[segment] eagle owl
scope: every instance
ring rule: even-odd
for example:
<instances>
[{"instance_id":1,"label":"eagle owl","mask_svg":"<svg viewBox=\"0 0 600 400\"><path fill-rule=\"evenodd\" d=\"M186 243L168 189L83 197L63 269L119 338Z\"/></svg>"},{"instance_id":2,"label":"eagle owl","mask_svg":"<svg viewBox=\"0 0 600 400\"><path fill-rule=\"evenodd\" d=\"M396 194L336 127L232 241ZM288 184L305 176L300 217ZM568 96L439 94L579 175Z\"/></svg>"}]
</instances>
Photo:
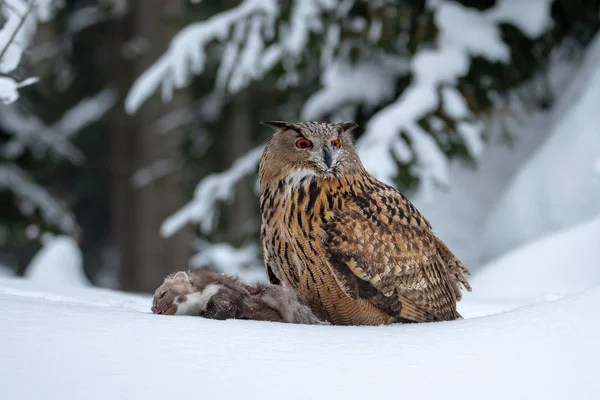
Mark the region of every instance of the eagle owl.
<instances>
[{"instance_id":1,"label":"eagle owl","mask_svg":"<svg viewBox=\"0 0 600 400\"><path fill-rule=\"evenodd\" d=\"M365 170L352 142L351 131L358 126L352 122L334 124L314 122L293 123L280 121L263 122L276 129L261 158L259 172L261 191L261 243L267 274L271 283L290 286L303 295L315 314L321 318L340 325L376 325L400 322L431 322L461 318L455 307L461 296L461 286L470 291L466 277L469 273L463 264L432 231L431 226L410 201L392 187L379 181Z\"/></svg>"}]
</instances>

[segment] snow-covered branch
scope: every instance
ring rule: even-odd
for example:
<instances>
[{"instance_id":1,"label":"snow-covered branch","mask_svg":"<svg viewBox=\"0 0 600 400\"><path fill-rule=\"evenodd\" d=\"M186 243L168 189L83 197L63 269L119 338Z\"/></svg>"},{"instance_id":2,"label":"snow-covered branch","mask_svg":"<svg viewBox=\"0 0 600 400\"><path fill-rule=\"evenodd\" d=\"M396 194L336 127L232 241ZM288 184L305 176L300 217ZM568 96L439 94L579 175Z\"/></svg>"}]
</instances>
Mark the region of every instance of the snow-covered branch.
<instances>
[{"instance_id":1,"label":"snow-covered branch","mask_svg":"<svg viewBox=\"0 0 600 400\"><path fill-rule=\"evenodd\" d=\"M390 84L397 76L406 75L410 72L410 61L405 57L393 56L381 53L350 65L345 59L333 60L325 65L321 77L322 88L313 94L304 105L301 115L301 120L318 120L341 109L346 105L356 105L361 104L372 107L376 106L387 100L392 100L394 95L394 86Z\"/></svg>"},{"instance_id":2,"label":"snow-covered branch","mask_svg":"<svg viewBox=\"0 0 600 400\"><path fill-rule=\"evenodd\" d=\"M336 0L295 0L292 5L289 21L278 25L277 20L280 13L280 2L273 0L245 0L239 5L203 21L191 24L176 35L164 55L137 79L127 97L125 106L128 113L134 113L160 86L163 100L168 101L172 98L173 90L185 87L193 74L200 74L204 71L206 62L206 47L213 42L220 42L225 44L216 78L217 87L230 92L236 92L242 89L251 81L260 79L283 59L290 61L287 66L300 60L311 33L325 30L321 16L323 12L334 9L340 2ZM276 32L280 37L275 43Z\"/></svg>"},{"instance_id":3,"label":"snow-covered branch","mask_svg":"<svg viewBox=\"0 0 600 400\"><path fill-rule=\"evenodd\" d=\"M75 163L82 161L83 157L81 153L69 140L83 128L103 116L116 103L116 94L111 90L107 89L90 98L84 99L64 114L62 118L50 126L45 125L39 118L33 115L24 115L15 104L0 106L0 126L4 132L13 137L0 147L0 157L6 161L14 160L20 156L28 149L35 158L41 158L49 152ZM27 206L23 210L35 208L39 209L45 221L58 227L64 232L73 233L77 230L74 218L65 207L46 190L37 184L23 171L15 165L7 162L0 164L0 189L13 191Z\"/></svg>"},{"instance_id":4,"label":"snow-covered branch","mask_svg":"<svg viewBox=\"0 0 600 400\"><path fill-rule=\"evenodd\" d=\"M14 137L0 148L0 156L6 159L13 159L21 155L26 149L30 150L35 157L43 157L47 152L51 152L72 162L77 163L82 161L82 153L70 143L70 139L84 127L102 117L116 102L116 93L110 89L105 89L93 97L82 100L71 109L65 113L63 117L51 126L47 126L37 117L33 115L25 115L14 105L0 107L0 127Z\"/></svg>"},{"instance_id":5,"label":"snow-covered branch","mask_svg":"<svg viewBox=\"0 0 600 400\"><path fill-rule=\"evenodd\" d=\"M231 196L233 192L235 184L244 177L254 173L263 151L264 146L259 146L237 160L229 170L219 173L213 174L204 178L196 187L193 199L179 211L167 219L163 224L161 228L161 234L166 237L173 235L177 230L182 228L185 224L193 222L198 224L203 232L207 233L211 231L217 212L216 207L219 201L227 201Z\"/></svg>"},{"instance_id":6,"label":"snow-covered branch","mask_svg":"<svg viewBox=\"0 0 600 400\"><path fill-rule=\"evenodd\" d=\"M478 157L483 147L481 136L482 126L463 120L470 115L464 99L453 87L458 78L466 75L470 67L470 56L483 56L493 61L507 62L510 58L508 46L502 41L498 22L510 22L526 33L535 36L540 35L550 22L550 0L542 0L527 2L505 0L497 2L496 6L483 12L468 8L458 3L446 1L435 3L435 21L439 31L437 48L423 50L413 57L411 64L412 82L396 101L379 112L370 120L365 134L358 143L358 148L366 167L380 179L390 183L397 174L396 160L406 163L413 161L413 173L420 178L422 196L429 199L432 187L437 184L449 185L447 157L431 135L417 123L436 109L440 104L461 122L457 127L458 132L462 135L472 156ZM438 92L443 86L445 95L439 98ZM406 139L399 134L404 132Z\"/></svg>"},{"instance_id":7,"label":"snow-covered branch","mask_svg":"<svg viewBox=\"0 0 600 400\"><path fill-rule=\"evenodd\" d=\"M52 17L56 4L51 0L1 0L0 5L0 13L5 21L0 32L0 75L0 100L5 104L11 104L19 98L18 89L34 82L31 78L20 82L16 82L9 74L19 66L23 53L28 47L36 31L38 20L46 21Z\"/></svg>"},{"instance_id":8,"label":"snow-covered branch","mask_svg":"<svg viewBox=\"0 0 600 400\"><path fill-rule=\"evenodd\" d=\"M31 209L38 209L45 221L58 227L63 231L67 233L75 233L77 228L75 220L72 214L64 207L46 190L32 181L23 170L12 164L1 163L0 166L0 190L8 190L14 193L21 201L21 208L24 210Z\"/></svg>"},{"instance_id":9,"label":"snow-covered branch","mask_svg":"<svg viewBox=\"0 0 600 400\"><path fill-rule=\"evenodd\" d=\"M185 87L189 82L191 74L199 74L204 71L206 59L205 47L214 40L224 41L232 30L238 33L239 41L243 38L246 25L250 18L255 26L267 16L272 20L274 15L278 12L277 2L273 0L246 0L238 6L217 15L205 21L192 24L185 28L174 37L166 53L136 80L127 97L125 105L127 112L133 113L162 85L162 97L164 101L170 100L174 89ZM227 53L226 51L222 65L226 65Z\"/></svg>"}]
</instances>

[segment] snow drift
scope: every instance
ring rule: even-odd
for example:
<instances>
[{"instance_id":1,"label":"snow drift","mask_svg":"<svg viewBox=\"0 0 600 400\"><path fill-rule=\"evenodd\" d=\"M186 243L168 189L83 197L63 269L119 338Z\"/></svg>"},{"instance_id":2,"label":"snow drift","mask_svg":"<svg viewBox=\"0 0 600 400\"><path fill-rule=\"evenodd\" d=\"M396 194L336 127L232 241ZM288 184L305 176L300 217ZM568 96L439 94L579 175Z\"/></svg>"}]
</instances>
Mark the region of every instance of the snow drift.
<instances>
[{"instance_id":1,"label":"snow drift","mask_svg":"<svg viewBox=\"0 0 600 400\"><path fill-rule=\"evenodd\" d=\"M67 236L49 237L27 267L25 276L31 280L48 284L63 284L77 286L89 286L90 282L85 275L83 268L82 254L76 242L71 238Z\"/></svg>"},{"instance_id":2,"label":"snow drift","mask_svg":"<svg viewBox=\"0 0 600 400\"><path fill-rule=\"evenodd\" d=\"M600 382L593 367L600 357L600 322L588 316L598 314L600 301L600 288L567 298L498 315L444 323L379 327L317 327L247 321L214 321L191 317L170 317L148 314L149 300L89 290L63 297L29 289L20 291L13 288L15 281L2 279L0 283L0 326L0 346L3 360L0 382L5 399L159 399L197 396L221 399L389 398L401 391L403 397L425 399L499 399L516 398L539 399L567 398L590 399L600 397ZM96 296L104 298L103 303L92 300Z\"/></svg>"}]
</instances>

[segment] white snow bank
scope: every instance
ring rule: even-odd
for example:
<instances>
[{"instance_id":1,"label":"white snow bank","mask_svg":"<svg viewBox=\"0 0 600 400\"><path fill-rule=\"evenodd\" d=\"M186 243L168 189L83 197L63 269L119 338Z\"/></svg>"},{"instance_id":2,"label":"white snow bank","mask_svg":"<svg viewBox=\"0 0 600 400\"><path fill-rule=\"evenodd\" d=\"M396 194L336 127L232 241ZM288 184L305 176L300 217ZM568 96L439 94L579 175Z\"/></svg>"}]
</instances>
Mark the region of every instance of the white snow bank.
<instances>
[{"instance_id":1,"label":"white snow bank","mask_svg":"<svg viewBox=\"0 0 600 400\"><path fill-rule=\"evenodd\" d=\"M111 399L218 398L304 399L311 398L336 399L386 398L401 390L403 397L423 399L499 399L516 398L539 399L567 398L590 399L600 397L600 384L594 368L600 356L600 322L590 316L600 312L600 288L552 302L528 307L499 315L443 323L378 327L338 327L306 326L250 321L214 321L191 317L152 316L149 311L150 299L94 289L72 289L64 294L57 294L17 279L0 279L0 339L0 384L4 397L14 399Z\"/></svg>"},{"instance_id":2,"label":"white snow bank","mask_svg":"<svg viewBox=\"0 0 600 400\"><path fill-rule=\"evenodd\" d=\"M49 238L44 245L32 260L26 270L25 275L30 280L52 285L90 286L90 283L84 274L83 267L82 254L76 242L71 238L67 236L56 236L58 237Z\"/></svg>"},{"instance_id":3,"label":"white snow bank","mask_svg":"<svg viewBox=\"0 0 600 400\"><path fill-rule=\"evenodd\" d=\"M523 305L546 301L581 292L600 285L600 270L597 259L598 249L598 239L600 235L600 214L594 219L554 234L549 235L529 244L523 246L485 265L468 280L474 289L472 293L466 293L464 302L459 304L459 310L466 315L472 316L509 310Z\"/></svg>"},{"instance_id":4,"label":"white snow bank","mask_svg":"<svg viewBox=\"0 0 600 400\"><path fill-rule=\"evenodd\" d=\"M586 58L586 68L580 70L578 79L585 89L570 98L571 106L565 109L557 124L552 130L548 139L518 173L499 200L496 206L487 218L484 226L482 247L486 250L483 255L486 259L501 253L515 246L543 235L584 221L600 213L600 183L593 167L600 148L600 114L598 108L600 100L600 34L590 46Z\"/></svg>"}]
</instances>

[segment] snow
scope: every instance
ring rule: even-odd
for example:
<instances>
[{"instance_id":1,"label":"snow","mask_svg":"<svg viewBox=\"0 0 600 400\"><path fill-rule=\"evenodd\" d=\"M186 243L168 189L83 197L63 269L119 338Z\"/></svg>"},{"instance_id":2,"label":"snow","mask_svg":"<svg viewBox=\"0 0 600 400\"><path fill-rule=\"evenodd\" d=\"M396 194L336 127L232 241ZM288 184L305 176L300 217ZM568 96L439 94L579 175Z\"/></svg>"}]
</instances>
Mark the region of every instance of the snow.
<instances>
[{"instance_id":1,"label":"snow","mask_svg":"<svg viewBox=\"0 0 600 400\"><path fill-rule=\"evenodd\" d=\"M509 23L515 26L529 36L534 38L539 36L547 29L551 27L552 20L551 17L551 6L552 0L530 0L526 1L518 0L498 0L496 5L486 12L489 17L498 23Z\"/></svg>"},{"instance_id":2,"label":"snow","mask_svg":"<svg viewBox=\"0 0 600 400\"><path fill-rule=\"evenodd\" d=\"M482 304L495 307L496 311L506 311L523 304L528 304L575 294L596 287L600 282L600 270L597 263L598 245L597 239L600 235L600 213L595 218L570 228L547 235L526 245L520 246L483 266L469 280L475 291L465 295L467 305L460 307L461 311L466 311L471 315L476 312L469 303L469 299L476 299L475 307Z\"/></svg>"},{"instance_id":3,"label":"snow","mask_svg":"<svg viewBox=\"0 0 600 400\"><path fill-rule=\"evenodd\" d=\"M180 128L188 126L192 123L195 117L194 113L191 109L187 108L178 108L178 109L171 111L160 117L154 123L152 129L152 133L157 134L165 134Z\"/></svg>"},{"instance_id":4,"label":"snow","mask_svg":"<svg viewBox=\"0 0 600 400\"><path fill-rule=\"evenodd\" d=\"M132 179L132 185L136 188L141 188L159 179L169 175L175 170L176 165L174 161L170 159L158 159L146 167L138 169L133 175Z\"/></svg>"},{"instance_id":5,"label":"snow","mask_svg":"<svg viewBox=\"0 0 600 400\"><path fill-rule=\"evenodd\" d=\"M0 278L0 326L11 327L0 331L0 383L5 397L23 399L80 399L183 398L200 395L204 398L304 399L309 398L346 399L385 398L399 391L407 398L440 399L557 399L562 398L595 399L600 396L600 386L595 367L600 357L600 322L593 316L600 312L600 274L592 268L595 255L590 245L600 232L600 218L520 250L490 265L489 274L473 277L474 293L460 302L464 320L426 324L365 327L312 326L236 320L218 321L183 316L158 316L150 313L151 296L132 295L106 290L53 285L13 278ZM571 275L572 260L582 261ZM549 273L539 277L539 271L548 264ZM497 296L486 303L486 294Z\"/></svg>"},{"instance_id":6,"label":"snow","mask_svg":"<svg viewBox=\"0 0 600 400\"><path fill-rule=\"evenodd\" d=\"M441 45L455 45L465 50L473 56L481 56L492 61L500 61L507 62L510 57L510 51L507 45L502 41L500 29L494 21L487 17L487 13L479 11L475 9L467 7L455 2L443 2L438 8L435 17L436 23L440 31Z\"/></svg>"},{"instance_id":7,"label":"snow","mask_svg":"<svg viewBox=\"0 0 600 400\"><path fill-rule=\"evenodd\" d=\"M597 158L600 147L600 116L597 111L600 100L600 71L597 67L600 60L600 36L598 36L588 50L585 65L578 73L578 85L585 89L567 97L568 106L560 109L560 118L552 128L547 139L512 180L498 200L496 205L484 222L482 247L486 250L482 255L486 260L519 244L546 234L581 222L600 213L600 182L592 166Z\"/></svg>"},{"instance_id":8,"label":"snow","mask_svg":"<svg viewBox=\"0 0 600 400\"><path fill-rule=\"evenodd\" d=\"M13 103L17 100L19 96L18 91L18 85L12 78L4 77L0 77L0 101L6 105Z\"/></svg>"},{"instance_id":9,"label":"snow","mask_svg":"<svg viewBox=\"0 0 600 400\"><path fill-rule=\"evenodd\" d=\"M116 91L112 89L104 89L91 97L82 99L72 108L65 113L51 128L60 133L64 137L71 137L78 133L83 128L99 119L116 104L118 99Z\"/></svg>"},{"instance_id":10,"label":"snow","mask_svg":"<svg viewBox=\"0 0 600 400\"><path fill-rule=\"evenodd\" d=\"M482 137L482 133L484 129L484 124L481 122L477 123L465 122L459 122L457 125L457 129L459 133L463 139L466 146L470 154L478 161L480 160L485 148L485 145Z\"/></svg>"},{"instance_id":11,"label":"snow","mask_svg":"<svg viewBox=\"0 0 600 400\"><path fill-rule=\"evenodd\" d=\"M443 108L447 115L455 119L459 119L467 117L471 115L465 100L457 89L453 87L447 86L441 89L442 103Z\"/></svg>"},{"instance_id":12,"label":"snow","mask_svg":"<svg viewBox=\"0 0 600 400\"><path fill-rule=\"evenodd\" d=\"M76 242L71 238L67 236L48 237L43 246L34 257L28 266L25 273L25 277L32 281L52 285L89 286L90 282L86 277L83 270L83 266L82 255Z\"/></svg>"},{"instance_id":13,"label":"snow","mask_svg":"<svg viewBox=\"0 0 600 400\"><path fill-rule=\"evenodd\" d=\"M467 50L472 56L481 56L491 60L507 62L511 56L508 46L501 39L501 34L498 23L510 23L519 29L525 34L533 38L540 36L546 29L550 28L551 20L551 0L532 0L528 1L516 0L503 0L496 2L495 6L482 12L475 9L466 7L456 2L442 2L438 7L435 18L439 28L442 32L441 39Z\"/></svg>"},{"instance_id":14,"label":"snow","mask_svg":"<svg viewBox=\"0 0 600 400\"><path fill-rule=\"evenodd\" d=\"M319 18L321 13L324 11L334 10L338 6L338 2L333 0L295 0L291 10L290 24L288 33L281 42L285 43L286 50L293 56L297 57L304 51L307 46L311 32L318 32L323 30L323 25Z\"/></svg>"}]
</instances>

